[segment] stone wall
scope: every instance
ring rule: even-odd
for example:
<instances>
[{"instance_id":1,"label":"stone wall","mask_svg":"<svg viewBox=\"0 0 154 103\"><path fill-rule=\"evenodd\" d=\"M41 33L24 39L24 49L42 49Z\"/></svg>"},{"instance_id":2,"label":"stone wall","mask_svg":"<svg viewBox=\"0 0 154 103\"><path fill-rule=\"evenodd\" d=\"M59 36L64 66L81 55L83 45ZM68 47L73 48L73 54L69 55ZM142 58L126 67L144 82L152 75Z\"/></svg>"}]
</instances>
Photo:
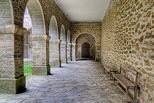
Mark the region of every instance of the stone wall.
<instances>
[{"instance_id":1,"label":"stone wall","mask_svg":"<svg viewBox=\"0 0 154 103\"><path fill-rule=\"evenodd\" d=\"M96 57L95 57L97 61L100 61L100 57L101 45L101 23L74 23L72 26L71 31L72 39L72 43L76 43L77 38L81 35L84 34L90 34L95 38L96 44L95 43L96 47Z\"/></svg>"},{"instance_id":2,"label":"stone wall","mask_svg":"<svg viewBox=\"0 0 154 103\"><path fill-rule=\"evenodd\" d=\"M122 67L122 71L123 75L133 81L135 75L134 74L131 70L141 73L141 75L139 79L139 84L141 91L138 97L140 101L140 103L154 103L154 31L154 1L152 0L113 0L112 6L108 11L103 21L102 22L102 42L101 57L102 63L111 67L118 68Z\"/></svg>"}]
</instances>

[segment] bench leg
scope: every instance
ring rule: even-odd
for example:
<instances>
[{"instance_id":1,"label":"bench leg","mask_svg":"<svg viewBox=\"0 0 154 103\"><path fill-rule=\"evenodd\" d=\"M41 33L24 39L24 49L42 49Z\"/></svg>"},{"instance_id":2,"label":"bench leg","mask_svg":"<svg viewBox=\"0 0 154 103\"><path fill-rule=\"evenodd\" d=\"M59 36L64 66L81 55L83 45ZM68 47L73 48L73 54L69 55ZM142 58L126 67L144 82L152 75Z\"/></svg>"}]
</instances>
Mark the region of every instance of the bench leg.
<instances>
[{"instance_id":1,"label":"bench leg","mask_svg":"<svg viewBox=\"0 0 154 103\"><path fill-rule=\"evenodd\" d=\"M105 67L104 70L104 74L106 74L105 71Z\"/></svg>"},{"instance_id":2,"label":"bench leg","mask_svg":"<svg viewBox=\"0 0 154 103\"><path fill-rule=\"evenodd\" d=\"M138 93L137 88L135 85L134 90L134 95L133 99L136 100L137 98L137 91Z\"/></svg>"},{"instance_id":3,"label":"bench leg","mask_svg":"<svg viewBox=\"0 0 154 103\"><path fill-rule=\"evenodd\" d=\"M109 72L110 78L111 81L112 79L111 72Z\"/></svg>"},{"instance_id":4,"label":"bench leg","mask_svg":"<svg viewBox=\"0 0 154 103\"><path fill-rule=\"evenodd\" d=\"M116 79L114 78L113 79L115 84Z\"/></svg>"},{"instance_id":5,"label":"bench leg","mask_svg":"<svg viewBox=\"0 0 154 103\"><path fill-rule=\"evenodd\" d=\"M127 96L129 95L128 92L128 88L126 88L126 92ZM129 98L128 97L128 99L129 99Z\"/></svg>"}]
</instances>

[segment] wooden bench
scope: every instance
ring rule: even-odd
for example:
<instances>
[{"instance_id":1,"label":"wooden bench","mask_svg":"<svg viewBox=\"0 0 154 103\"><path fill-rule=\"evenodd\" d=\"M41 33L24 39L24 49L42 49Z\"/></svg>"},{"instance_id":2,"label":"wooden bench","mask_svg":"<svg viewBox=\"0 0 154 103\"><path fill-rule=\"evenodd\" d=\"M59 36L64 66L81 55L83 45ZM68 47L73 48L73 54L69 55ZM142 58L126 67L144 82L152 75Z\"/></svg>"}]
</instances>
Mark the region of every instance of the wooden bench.
<instances>
[{"instance_id":1,"label":"wooden bench","mask_svg":"<svg viewBox=\"0 0 154 103\"><path fill-rule=\"evenodd\" d=\"M118 73L118 71L114 69L112 69L112 68L108 66L104 66L104 73L108 75L109 76L110 76L111 81L113 78L112 73Z\"/></svg>"},{"instance_id":2,"label":"wooden bench","mask_svg":"<svg viewBox=\"0 0 154 103\"><path fill-rule=\"evenodd\" d=\"M123 93L128 96L132 103L137 103L137 97L139 90L138 82L139 74L140 73L136 72L135 77L135 81L133 82L128 79L125 77L121 75L121 69L119 73L119 74L112 73L112 75L114 79L114 81L118 86Z\"/></svg>"}]
</instances>

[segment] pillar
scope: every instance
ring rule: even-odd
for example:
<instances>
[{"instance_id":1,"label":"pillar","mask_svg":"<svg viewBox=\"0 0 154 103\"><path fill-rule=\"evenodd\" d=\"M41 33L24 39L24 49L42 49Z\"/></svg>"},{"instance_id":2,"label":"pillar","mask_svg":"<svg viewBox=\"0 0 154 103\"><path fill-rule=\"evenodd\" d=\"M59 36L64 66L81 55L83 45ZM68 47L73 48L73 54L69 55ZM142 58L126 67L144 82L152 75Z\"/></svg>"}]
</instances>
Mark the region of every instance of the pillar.
<instances>
[{"instance_id":1,"label":"pillar","mask_svg":"<svg viewBox=\"0 0 154 103\"><path fill-rule=\"evenodd\" d=\"M67 43L67 61L71 61L71 43Z\"/></svg>"},{"instance_id":2,"label":"pillar","mask_svg":"<svg viewBox=\"0 0 154 103\"><path fill-rule=\"evenodd\" d=\"M16 25L7 25L3 27L1 25L0 30L0 93L14 93L12 94L23 92L26 90L26 85L24 73L23 67L24 51L24 34L26 34L26 29L20 27Z\"/></svg>"},{"instance_id":3,"label":"pillar","mask_svg":"<svg viewBox=\"0 0 154 103\"><path fill-rule=\"evenodd\" d=\"M29 58L29 37L30 33L27 29L27 34L24 35L24 58Z\"/></svg>"},{"instance_id":4,"label":"pillar","mask_svg":"<svg viewBox=\"0 0 154 103\"><path fill-rule=\"evenodd\" d=\"M76 61L76 43L72 43L72 61Z\"/></svg>"},{"instance_id":5,"label":"pillar","mask_svg":"<svg viewBox=\"0 0 154 103\"><path fill-rule=\"evenodd\" d=\"M61 66L60 61L60 55L59 50L60 52L60 46L59 48L60 44L60 40L56 40L58 41L50 41L50 66L53 68L60 67Z\"/></svg>"},{"instance_id":6,"label":"pillar","mask_svg":"<svg viewBox=\"0 0 154 103\"><path fill-rule=\"evenodd\" d=\"M50 37L48 35L45 35L41 36L33 36L32 39L32 47L33 59L33 63L32 74L34 75L38 75L43 76L41 75L46 75L50 74L50 70L49 59L49 43Z\"/></svg>"},{"instance_id":7,"label":"pillar","mask_svg":"<svg viewBox=\"0 0 154 103\"><path fill-rule=\"evenodd\" d=\"M67 54L66 49L67 45L66 47L67 43L63 41L60 42L60 46L61 58L61 63L67 63L67 55L66 52Z\"/></svg>"}]
</instances>

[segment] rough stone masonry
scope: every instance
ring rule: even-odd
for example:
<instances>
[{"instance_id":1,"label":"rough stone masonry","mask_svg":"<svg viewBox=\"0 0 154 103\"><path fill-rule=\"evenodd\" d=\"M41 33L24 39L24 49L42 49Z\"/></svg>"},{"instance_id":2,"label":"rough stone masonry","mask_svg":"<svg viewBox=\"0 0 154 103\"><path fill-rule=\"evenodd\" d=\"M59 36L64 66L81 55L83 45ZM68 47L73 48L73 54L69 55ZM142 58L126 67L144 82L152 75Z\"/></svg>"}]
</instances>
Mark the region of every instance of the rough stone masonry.
<instances>
[{"instance_id":1,"label":"rough stone masonry","mask_svg":"<svg viewBox=\"0 0 154 103\"><path fill-rule=\"evenodd\" d=\"M134 74L130 70L135 70L141 73L142 76L139 79L139 81L141 92L139 96L140 103L154 103L154 1L152 0L114 0L111 7L106 14L105 18L102 22L102 42L101 46L102 48L101 53L101 57L103 65L108 65L112 67L119 68L122 64L125 68L122 68L123 74L124 75L128 78L133 81Z\"/></svg>"},{"instance_id":2,"label":"rough stone masonry","mask_svg":"<svg viewBox=\"0 0 154 103\"><path fill-rule=\"evenodd\" d=\"M24 35L28 32L23 26L23 22L24 14L26 7L29 9L32 21L32 30L31 34L33 57L33 68L32 70L34 75L45 75L49 74L50 70L50 66L59 66L61 65L60 61L65 64L69 59L75 61L78 53L76 49L78 44L76 41L82 34L88 34L94 37L95 45L95 61L101 61L103 66L105 65L118 69L122 68L122 75L126 77L133 82L135 78L134 70L140 73L139 82L140 92L138 98L140 103L154 103L154 0L112 0L109 8L104 18L101 23L76 23L72 22L68 19L57 5L55 0L0 0L0 93L17 93L22 92L26 90L26 81L24 75L23 65L24 53ZM54 43L52 40L53 36L49 32L51 27L50 22L53 15L56 19L57 27L57 38ZM70 32L70 42L67 41L67 36L69 30ZM51 52L55 52L55 58L50 58ZM60 29L63 27L63 30Z\"/></svg>"}]
</instances>

